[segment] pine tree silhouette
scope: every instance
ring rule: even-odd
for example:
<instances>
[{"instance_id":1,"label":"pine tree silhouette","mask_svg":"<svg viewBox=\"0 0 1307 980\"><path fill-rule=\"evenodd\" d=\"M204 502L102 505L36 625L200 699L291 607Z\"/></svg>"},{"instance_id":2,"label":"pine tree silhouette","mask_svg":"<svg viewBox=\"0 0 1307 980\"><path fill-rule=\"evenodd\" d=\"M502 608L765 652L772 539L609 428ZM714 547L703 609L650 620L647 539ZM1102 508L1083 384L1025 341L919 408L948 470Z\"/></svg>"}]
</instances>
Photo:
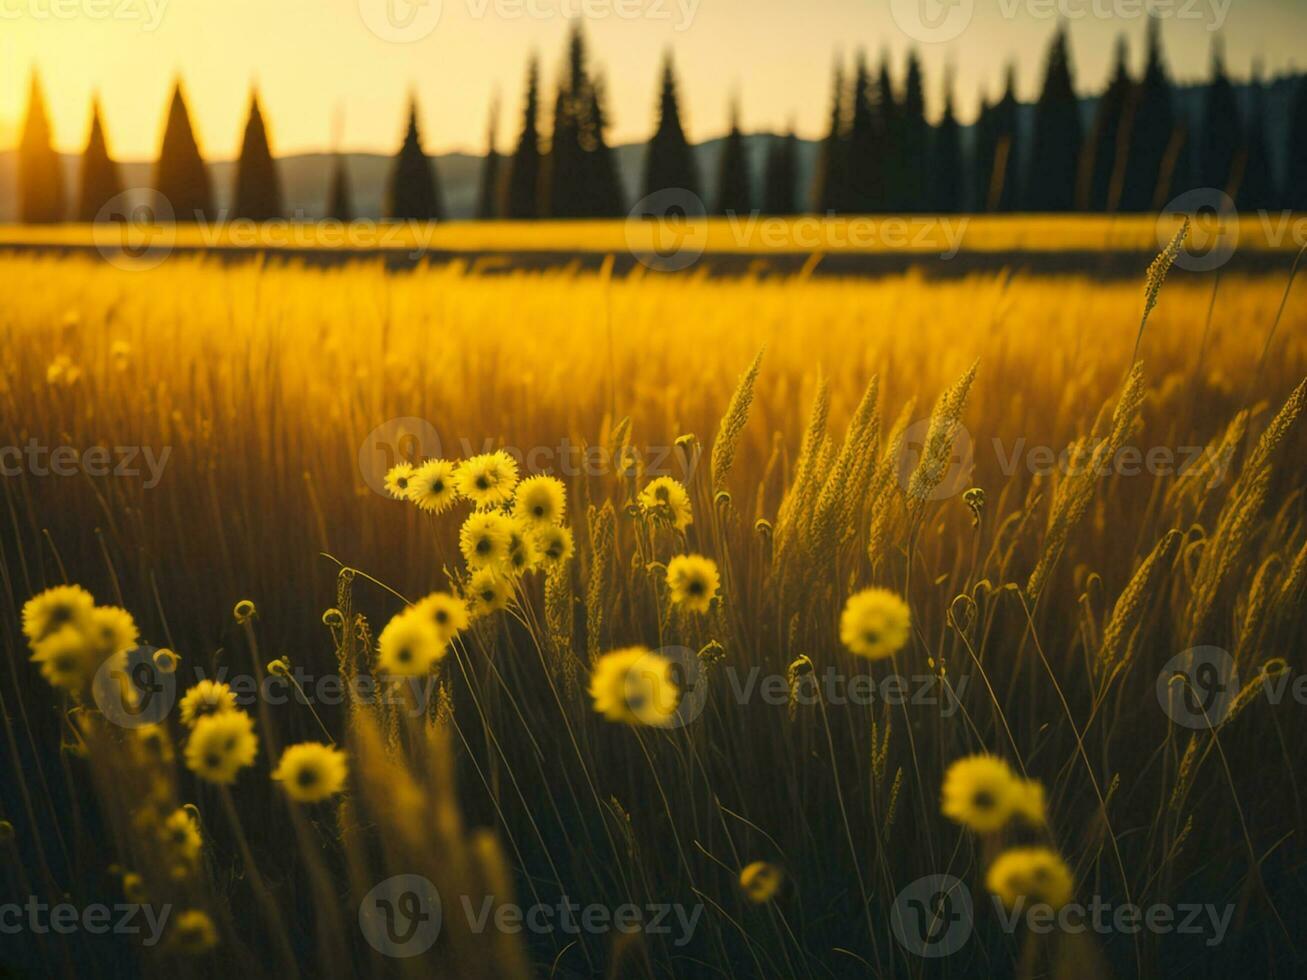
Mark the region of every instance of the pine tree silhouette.
<instances>
[{"instance_id":1,"label":"pine tree silhouette","mask_svg":"<svg viewBox=\"0 0 1307 980\"><path fill-rule=\"evenodd\" d=\"M911 182L907 172L909 163L905 155L906 147L904 117L901 105L897 98L890 73L888 52L883 52L876 87L876 103L880 120L879 131L884 148L881 167L882 189L880 196L881 210L888 212L899 212L904 210L905 195Z\"/></svg>"},{"instance_id":2,"label":"pine tree silhouette","mask_svg":"<svg viewBox=\"0 0 1307 980\"><path fill-rule=\"evenodd\" d=\"M764 181L764 213L784 216L798 214L797 186L798 170L798 140L792 124L785 136L772 138L768 150Z\"/></svg>"},{"instance_id":3,"label":"pine tree silhouette","mask_svg":"<svg viewBox=\"0 0 1307 980\"><path fill-rule=\"evenodd\" d=\"M1232 179L1242 176L1235 173L1236 158L1246 153L1246 144L1238 98L1226 73L1223 41L1218 37L1213 41L1211 59L1212 75L1204 94L1203 123L1198 153L1199 182L1201 186L1226 192L1237 191L1231 184Z\"/></svg>"},{"instance_id":4,"label":"pine tree silhouette","mask_svg":"<svg viewBox=\"0 0 1307 980\"><path fill-rule=\"evenodd\" d=\"M900 210L907 212L920 212L926 210L930 131L925 115L924 80L919 58L915 48L909 54L905 80L903 101L899 109L901 148L898 155L901 162L900 187Z\"/></svg>"},{"instance_id":5,"label":"pine tree silhouette","mask_svg":"<svg viewBox=\"0 0 1307 980\"><path fill-rule=\"evenodd\" d=\"M585 45L579 24L575 24L569 34L566 69L559 83L553 115L554 130L549 149L544 161L546 195L544 202L544 212L553 217L571 218L587 216L595 207L588 199L593 190L588 184L586 142L589 136L590 86L587 73Z\"/></svg>"},{"instance_id":6,"label":"pine tree silhouette","mask_svg":"<svg viewBox=\"0 0 1307 980\"><path fill-rule=\"evenodd\" d=\"M213 217L214 211L210 178L194 134L180 80L178 80L173 91L159 157L155 168L154 189L170 204L176 222L197 222Z\"/></svg>"},{"instance_id":7,"label":"pine tree silhouette","mask_svg":"<svg viewBox=\"0 0 1307 980\"><path fill-rule=\"evenodd\" d=\"M929 170L929 195L925 205L927 209L942 213L955 213L961 211L964 205L963 164L959 124L956 118L953 102L954 81L952 71L946 72L945 87L945 100L940 122L934 129L932 136L931 163Z\"/></svg>"},{"instance_id":8,"label":"pine tree silhouette","mask_svg":"<svg viewBox=\"0 0 1307 980\"><path fill-rule=\"evenodd\" d=\"M541 161L538 128L539 102L539 72L537 59L533 56L529 64L523 114L523 123L518 143L511 160L505 184L505 200L500 213L511 219L529 219L539 217L541 212L540 203L538 199Z\"/></svg>"},{"instance_id":9,"label":"pine tree silhouette","mask_svg":"<svg viewBox=\"0 0 1307 980\"><path fill-rule=\"evenodd\" d=\"M659 103L658 125L647 147L643 180L643 194L647 196L661 191L675 189L685 191L702 199L698 169L692 150L685 135L681 120L672 58L668 52L663 67Z\"/></svg>"},{"instance_id":10,"label":"pine tree silhouette","mask_svg":"<svg viewBox=\"0 0 1307 980\"><path fill-rule=\"evenodd\" d=\"M607 141L607 115L605 107L606 84L602 76L596 76L590 87L590 104L588 113L593 147L588 151L590 182L594 189L591 196L593 206L592 217L618 217L626 214L625 196L613 151Z\"/></svg>"},{"instance_id":11,"label":"pine tree silhouette","mask_svg":"<svg viewBox=\"0 0 1307 980\"><path fill-rule=\"evenodd\" d=\"M92 117L87 145L82 157L79 192L76 219L86 223L108 219L100 213L111 200L123 191L119 169L109 153L103 126L99 98L95 96L92 103Z\"/></svg>"},{"instance_id":12,"label":"pine tree silhouette","mask_svg":"<svg viewBox=\"0 0 1307 980\"><path fill-rule=\"evenodd\" d=\"M992 118L994 147L988 189L988 210L1010 212L1018 210L1020 193L1019 161L1021 157L1019 141L1018 103L1015 91L1016 83L1016 65L1009 65L1006 75L1006 86L1003 96L992 108Z\"/></svg>"},{"instance_id":13,"label":"pine tree silhouette","mask_svg":"<svg viewBox=\"0 0 1307 980\"><path fill-rule=\"evenodd\" d=\"M1300 76L1297 80L1290 111L1288 137L1288 166L1284 188L1285 207L1297 211L1307 211L1307 77Z\"/></svg>"},{"instance_id":14,"label":"pine tree silhouette","mask_svg":"<svg viewBox=\"0 0 1307 980\"><path fill-rule=\"evenodd\" d=\"M1120 36L1117 43L1112 77L1097 106L1091 131L1087 140L1077 177L1077 207L1082 210L1103 211L1116 210L1118 203L1113 194L1114 175L1120 171L1123 179L1130 143L1130 133L1134 111L1132 102L1135 86L1128 69L1128 51L1126 39Z\"/></svg>"},{"instance_id":15,"label":"pine tree silhouette","mask_svg":"<svg viewBox=\"0 0 1307 980\"><path fill-rule=\"evenodd\" d=\"M27 223L51 223L65 220L65 198L62 163L51 143L51 129L41 85L37 74L34 69L31 75L26 119L18 150L18 183L20 220Z\"/></svg>"},{"instance_id":16,"label":"pine tree silhouette","mask_svg":"<svg viewBox=\"0 0 1307 980\"><path fill-rule=\"evenodd\" d=\"M843 109L844 99L842 70L837 61L834 71L829 127L827 134L821 145L819 156L814 174L811 195L811 207L821 215L845 211L847 184L847 146L844 139L843 126Z\"/></svg>"},{"instance_id":17,"label":"pine tree silhouette","mask_svg":"<svg viewBox=\"0 0 1307 980\"><path fill-rule=\"evenodd\" d=\"M997 145L997 136L995 128L995 111L987 96L982 93L977 119L975 124L970 162L969 210L982 213L990 210L990 191L993 181L993 171Z\"/></svg>"},{"instance_id":18,"label":"pine tree silhouette","mask_svg":"<svg viewBox=\"0 0 1307 980\"><path fill-rule=\"evenodd\" d=\"M1163 59L1160 36L1160 21L1150 16L1148 27L1148 60L1144 75L1136 89L1129 155L1126 165L1121 207L1123 211L1144 212L1158 208L1169 199L1176 170L1176 120L1171 83Z\"/></svg>"},{"instance_id":19,"label":"pine tree silhouette","mask_svg":"<svg viewBox=\"0 0 1307 980\"><path fill-rule=\"evenodd\" d=\"M743 215L752 211L752 188L744 139L739 126L739 111L738 102L733 102L730 111L730 129L720 151L717 186L717 194L713 212L720 215L731 214Z\"/></svg>"},{"instance_id":20,"label":"pine tree silhouette","mask_svg":"<svg viewBox=\"0 0 1307 980\"><path fill-rule=\"evenodd\" d=\"M1245 148L1238 165L1235 198L1238 210L1246 212L1270 211L1280 207L1281 197L1277 190L1271 166L1265 127L1265 92L1260 65L1255 65L1249 87L1249 109Z\"/></svg>"},{"instance_id":21,"label":"pine tree silhouette","mask_svg":"<svg viewBox=\"0 0 1307 980\"><path fill-rule=\"evenodd\" d=\"M857 59L853 83L847 97L849 107L847 133L848 196L846 204L849 211L868 214L883 209L885 202L884 186L881 163L885 147L877 105L877 93L867 68L865 57L860 51Z\"/></svg>"},{"instance_id":22,"label":"pine tree silhouette","mask_svg":"<svg viewBox=\"0 0 1307 980\"><path fill-rule=\"evenodd\" d=\"M232 212L232 218L256 221L268 221L280 217L282 213L280 180L277 166L271 151L266 126L256 90L252 89L248 116L236 173Z\"/></svg>"},{"instance_id":23,"label":"pine tree silhouette","mask_svg":"<svg viewBox=\"0 0 1307 980\"><path fill-rule=\"evenodd\" d=\"M1044 85L1035 109L1029 168L1026 178L1024 199L1021 206L1026 210L1042 212L1072 211L1076 205L1076 182L1080 163L1083 139L1079 100L1074 90L1066 29L1058 28L1047 55Z\"/></svg>"},{"instance_id":24,"label":"pine tree silhouette","mask_svg":"<svg viewBox=\"0 0 1307 980\"><path fill-rule=\"evenodd\" d=\"M411 98L406 133L402 146L395 158L386 189L386 216L392 220L439 221L443 216L443 209L437 176L433 162L422 149L417 119L416 98Z\"/></svg>"},{"instance_id":25,"label":"pine tree silhouette","mask_svg":"<svg viewBox=\"0 0 1307 980\"><path fill-rule=\"evenodd\" d=\"M486 220L498 217L499 202L501 198L501 159L496 147L496 136L498 116L498 104L497 100L491 104L487 134L487 150L481 166L475 215L477 219Z\"/></svg>"}]
</instances>

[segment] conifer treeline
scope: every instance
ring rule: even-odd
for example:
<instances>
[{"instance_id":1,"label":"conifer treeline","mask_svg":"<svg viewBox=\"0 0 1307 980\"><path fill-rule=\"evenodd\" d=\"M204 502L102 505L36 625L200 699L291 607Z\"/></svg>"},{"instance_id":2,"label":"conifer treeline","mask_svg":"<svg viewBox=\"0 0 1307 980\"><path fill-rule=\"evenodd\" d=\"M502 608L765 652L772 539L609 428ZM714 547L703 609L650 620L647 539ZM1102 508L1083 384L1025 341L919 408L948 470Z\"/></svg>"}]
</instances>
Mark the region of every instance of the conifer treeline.
<instances>
[{"instance_id":1,"label":"conifer treeline","mask_svg":"<svg viewBox=\"0 0 1307 980\"><path fill-rule=\"evenodd\" d=\"M933 125L925 116L925 77L916 52L910 52L901 85L892 78L886 56L874 72L860 53L850 73L836 64L827 126L809 187L800 187L799 142L793 131L768 138L762 175L753 174L736 100L732 100L730 130L720 144L710 196L683 125L677 81L670 54L661 65L655 129L647 145L639 191L644 196L672 189L696 195L711 213L873 213L1021 211L1147 212L1157 210L1185 191L1205 187L1227 193L1240 210L1307 209L1307 79L1299 78L1291 98L1285 182L1278 187L1270 163L1263 82L1256 68L1244 106L1227 74L1221 42L1213 44L1211 78L1203 93L1202 124L1192 132L1165 64L1157 19L1148 24L1146 68L1137 80L1129 72L1125 39L1118 42L1112 74L1091 118L1082 113L1065 27L1055 34L1046 56L1042 91L1023 126L1011 65L999 99L984 98L968 146L956 117L952 72L945 80L944 111ZM552 133L542 132L540 71L534 57L528 66L521 127L514 151L501 157L495 146L498 106L492 109L475 210L477 218L596 218L625 216L629 206L609 143L604 78L592 72L580 26L571 32L550 118ZM76 196L66 194L40 84L34 73L19 151L19 216L24 222L93 221L123 188L95 98ZM217 218L211 184L179 81L172 94L153 182L180 222ZM384 192L386 218L440 221L446 214L436 161L423 151L415 96ZM228 216L264 221L284 215L280 178L258 94L252 93ZM355 215L345 158L337 152L323 209L327 217L348 221Z\"/></svg>"}]
</instances>

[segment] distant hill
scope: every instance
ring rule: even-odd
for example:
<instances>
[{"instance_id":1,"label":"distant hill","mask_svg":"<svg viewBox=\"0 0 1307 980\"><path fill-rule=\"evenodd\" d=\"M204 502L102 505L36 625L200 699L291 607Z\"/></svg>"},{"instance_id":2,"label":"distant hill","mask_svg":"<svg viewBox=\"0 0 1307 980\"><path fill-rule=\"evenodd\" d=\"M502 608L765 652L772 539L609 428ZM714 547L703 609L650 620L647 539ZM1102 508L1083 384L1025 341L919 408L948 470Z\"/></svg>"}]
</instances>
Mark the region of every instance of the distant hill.
<instances>
[{"instance_id":1,"label":"distant hill","mask_svg":"<svg viewBox=\"0 0 1307 980\"><path fill-rule=\"evenodd\" d=\"M279 158L287 213L313 219L323 215L332 160L331 154L313 153ZM474 213L481 157L455 152L435 158L450 218L471 218ZM381 214L385 180L392 159L384 154L349 154L347 163L357 216L377 219ZM1276 178L1281 179L1286 167L1290 102L1295 86L1303 75L1277 79L1267 85L1267 131ZM614 149L629 205L638 198L645 144L625 144ZM15 155L12 150L0 152L0 223L16 220L15 181ZM694 149L710 203L722 138L699 143ZM209 164L219 209L226 206L234 183L234 161L219 161ZM798 157L801 200L805 200L820 148L819 142L800 140ZM745 144L755 178L755 194L760 188L767 147L773 135L764 133L745 136ZM1178 104L1196 131L1201 121L1204 86L1177 87ZM121 164L126 187L149 187L152 162L129 162ZM68 187L75 188L80 157L64 156L63 161ZM1032 125L1033 105L1020 106L1019 125L1027 135ZM1081 100L1087 130L1097 104L1097 97ZM973 127L962 127L963 148L969 151L973 138ZM1240 97L1247 101L1247 87L1239 87ZM1023 150L1028 150L1030 140L1021 140Z\"/></svg>"}]
</instances>

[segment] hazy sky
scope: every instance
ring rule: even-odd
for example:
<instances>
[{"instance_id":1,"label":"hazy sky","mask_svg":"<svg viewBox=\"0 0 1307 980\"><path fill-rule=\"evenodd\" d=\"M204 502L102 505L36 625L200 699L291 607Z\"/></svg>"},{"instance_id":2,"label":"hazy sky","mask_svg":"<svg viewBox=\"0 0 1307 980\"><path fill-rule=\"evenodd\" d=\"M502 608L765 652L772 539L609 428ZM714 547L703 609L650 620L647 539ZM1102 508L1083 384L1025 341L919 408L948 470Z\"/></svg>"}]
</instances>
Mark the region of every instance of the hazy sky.
<instances>
[{"instance_id":1,"label":"hazy sky","mask_svg":"<svg viewBox=\"0 0 1307 980\"><path fill-rule=\"evenodd\" d=\"M184 78L204 153L215 159L232 155L238 145L251 81L260 86L278 155L329 146L334 112L343 113L345 148L391 152L401 136L406 93L417 91L427 151L483 150L488 111L497 92L502 99L499 144L507 147L519 126L525 61L532 51L540 52L546 85L551 87L561 62L569 17L583 16L594 65L607 74L614 143L645 139L652 125L658 63L665 48L673 50L681 80L686 124L692 141L715 136L725 128L730 95L739 91L745 129L779 129L793 118L801 135L816 136L826 127L832 61L864 47L873 61L888 52L897 78L909 46L919 44L926 67L932 111L939 105L944 65L956 66L960 116L972 119L981 89L996 90L1006 59L1016 59L1023 98L1038 92L1045 46L1061 15L1069 21L1078 87L1087 92L1103 86L1115 36L1127 34L1135 63L1142 57L1143 5L1152 1L1164 17L1164 41L1173 73L1182 80L1204 76L1213 37L1224 36L1232 73L1243 77L1259 56L1271 75L1289 69L1307 41L1307 0L0 0L0 144L10 144L22 115L31 66L38 66L51 104L58 146L75 153L85 142L91 93L100 90L113 154L125 160L155 155L172 78Z\"/></svg>"}]
</instances>

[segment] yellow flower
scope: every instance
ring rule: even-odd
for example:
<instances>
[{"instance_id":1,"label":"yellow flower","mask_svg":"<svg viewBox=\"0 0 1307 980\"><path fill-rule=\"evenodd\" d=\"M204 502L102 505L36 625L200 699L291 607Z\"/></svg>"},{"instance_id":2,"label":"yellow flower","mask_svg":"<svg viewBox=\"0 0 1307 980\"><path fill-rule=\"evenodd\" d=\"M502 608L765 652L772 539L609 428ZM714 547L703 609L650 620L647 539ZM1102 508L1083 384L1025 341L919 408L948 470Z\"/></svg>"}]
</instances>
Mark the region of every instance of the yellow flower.
<instances>
[{"instance_id":1,"label":"yellow flower","mask_svg":"<svg viewBox=\"0 0 1307 980\"><path fill-rule=\"evenodd\" d=\"M550 525L537 530L535 536L535 544L543 562L550 566L559 566L566 562L572 555L574 548L573 536L571 530L565 527Z\"/></svg>"},{"instance_id":2,"label":"yellow flower","mask_svg":"<svg viewBox=\"0 0 1307 980\"><path fill-rule=\"evenodd\" d=\"M384 485L387 491L396 499L408 499L410 486L415 470L412 464L407 462L400 462L389 469L384 478Z\"/></svg>"},{"instance_id":3,"label":"yellow flower","mask_svg":"<svg viewBox=\"0 0 1307 980\"><path fill-rule=\"evenodd\" d=\"M461 463L456 472L457 488L460 494L473 502L476 507L483 509L499 506L511 500L518 477L517 463L512 456L502 450L476 456Z\"/></svg>"},{"instance_id":4,"label":"yellow flower","mask_svg":"<svg viewBox=\"0 0 1307 980\"><path fill-rule=\"evenodd\" d=\"M396 676L418 676L427 674L445 654L445 641L430 618L417 614L411 607L390 620L378 638L378 669L382 674Z\"/></svg>"},{"instance_id":5,"label":"yellow flower","mask_svg":"<svg viewBox=\"0 0 1307 980\"><path fill-rule=\"evenodd\" d=\"M111 607L96 607L92 612L88 634L96 654L103 659L136 647L139 640L139 632L132 616L123 608Z\"/></svg>"},{"instance_id":6,"label":"yellow flower","mask_svg":"<svg viewBox=\"0 0 1307 980\"><path fill-rule=\"evenodd\" d=\"M122 882L123 894L129 903L138 904L143 904L147 896L143 878L137 872L128 872L123 875Z\"/></svg>"},{"instance_id":7,"label":"yellow flower","mask_svg":"<svg viewBox=\"0 0 1307 980\"><path fill-rule=\"evenodd\" d=\"M182 722L192 728L199 719L208 715L237 710L237 697L228 684L207 679L203 679L192 686L182 698L180 704L180 714Z\"/></svg>"},{"instance_id":8,"label":"yellow flower","mask_svg":"<svg viewBox=\"0 0 1307 980\"><path fill-rule=\"evenodd\" d=\"M89 674L90 652L84 634L75 627L69 625L37 642L31 660L39 665L42 676L54 687L70 691L80 688Z\"/></svg>"},{"instance_id":9,"label":"yellow flower","mask_svg":"<svg viewBox=\"0 0 1307 980\"><path fill-rule=\"evenodd\" d=\"M204 716L196 722L185 749L185 760L188 768L207 781L220 784L229 784L235 780L240 770L252 764L257 754L258 742L251 717L243 711L236 710Z\"/></svg>"},{"instance_id":10,"label":"yellow flower","mask_svg":"<svg viewBox=\"0 0 1307 980\"><path fill-rule=\"evenodd\" d=\"M638 503L647 516L682 530L692 523L692 509L687 491L681 483L670 477L658 477L650 482L639 495Z\"/></svg>"},{"instance_id":11,"label":"yellow flower","mask_svg":"<svg viewBox=\"0 0 1307 980\"><path fill-rule=\"evenodd\" d=\"M755 861L746 866L739 874L739 884L747 899L756 904L763 904L771 900L778 892L783 882L784 874L780 868L770 863L762 861Z\"/></svg>"},{"instance_id":12,"label":"yellow flower","mask_svg":"<svg viewBox=\"0 0 1307 980\"><path fill-rule=\"evenodd\" d=\"M540 558L534 537L529 526L519 519L515 518L508 523L508 551L506 563L508 570L515 574L519 574L537 567Z\"/></svg>"},{"instance_id":13,"label":"yellow flower","mask_svg":"<svg viewBox=\"0 0 1307 980\"><path fill-rule=\"evenodd\" d=\"M889 657L906 645L910 635L910 615L908 605L896 594L885 589L873 588L853 594L847 601L840 620L840 639L855 654L874 660Z\"/></svg>"},{"instance_id":14,"label":"yellow flower","mask_svg":"<svg viewBox=\"0 0 1307 980\"><path fill-rule=\"evenodd\" d=\"M257 612L255 604L250 599L241 599L233 606L233 616L237 623L242 625L246 623L255 616Z\"/></svg>"},{"instance_id":15,"label":"yellow flower","mask_svg":"<svg viewBox=\"0 0 1307 980\"><path fill-rule=\"evenodd\" d=\"M462 553L470 568L482 568L507 559L509 540L509 519L498 513L472 513L465 521L460 531L459 544Z\"/></svg>"},{"instance_id":16,"label":"yellow flower","mask_svg":"<svg viewBox=\"0 0 1307 980\"><path fill-rule=\"evenodd\" d=\"M340 792L344 786L347 774L346 754L334 747L314 742L306 742L289 746L284 751L278 764L271 777L281 782L284 790L293 801L304 803L320 802Z\"/></svg>"},{"instance_id":17,"label":"yellow flower","mask_svg":"<svg viewBox=\"0 0 1307 980\"><path fill-rule=\"evenodd\" d=\"M22 612L22 631L33 645L65 626L73 626L84 630L89 624L94 604L91 594L77 585L52 587L29 599L24 605Z\"/></svg>"},{"instance_id":18,"label":"yellow flower","mask_svg":"<svg viewBox=\"0 0 1307 980\"><path fill-rule=\"evenodd\" d=\"M408 498L424 511L437 514L443 512L453 505L457 496L455 485L455 466L452 462L442 459L432 459L425 462L412 473L408 485Z\"/></svg>"},{"instance_id":19,"label":"yellow flower","mask_svg":"<svg viewBox=\"0 0 1307 980\"><path fill-rule=\"evenodd\" d=\"M210 916L202 910L189 909L180 913L174 922L171 937L171 944L180 952L190 955L197 955L212 949L218 942L217 930Z\"/></svg>"},{"instance_id":20,"label":"yellow flower","mask_svg":"<svg viewBox=\"0 0 1307 980\"><path fill-rule=\"evenodd\" d=\"M992 864L986 876L986 887L1009 908L1016 906L1019 900L1047 905L1056 910L1071 901L1074 893L1073 877L1065 862L1057 853L1046 847L1020 847L1004 851Z\"/></svg>"},{"instance_id":21,"label":"yellow flower","mask_svg":"<svg viewBox=\"0 0 1307 980\"><path fill-rule=\"evenodd\" d=\"M173 651L165 648L162 648L155 651L152 658L154 664L156 668L160 673L169 674L175 673L176 669L180 662L181 657Z\"/></svg>"},{"instance_id":22,"label":"yellow flower","mask_svg":"<svg viewBox=\"0 0 1307 980\"><path fill-rule=\"evenodd\" d=\"M979 833L992 833L1005 826L1013 814L1020 794L1020 782L1014 775L1006 762L992 755L983 754L966 757L955 761L946 772L943 783L941 809L943 814L952 820Z\"/></svg>"},{"instance_id":23,"label":"yellow flower","mask_svg":"<svg viewBox=\"0 0 1307 980\"><path fill-rule=\"evenodd\" d=\"M554 477L541 475L523 480L517 489L513 509L513 517L530 524L560 524L564 518L566 501L566 492L564 484Z\"/></svg>"},{"instance_id":24,"label":"yellow flower","mask_svg":"<svg viewBox=\"0 0 1307 980\"><path fill-rule=\"evenodd\" d=\"M189 865L198 860L202 847L202 838L193 816L185 808L179 808L167 817L160 832L160 837L177 859Z\"/></svg>"},{"instance_id":25,"label":"yellow flower","mask_svg":"<svg viewBox=\"0 0 1307 980\"><path fill-rule=\"evenodd\" d=\"M464 600L447 592L434 592L414 605L415 615L424 616L432 622L443 641L447 642L468 626L469 616Z\"/></svg>"},{"instance_id":26,"label":"yellow flower","mask_svg":"<svg viewBox=\"0 0 1307 980\"><path fill-rule=\"evenodd\" d=\"M1036 780L1018 780L1014 792L1014 802L1013 806L1015 813L1028 823L1034 826L1042 826L1046 821L1046 806L1043 786Z\"/></svg>"},{"instance_id":27,"label":"yellow flower","mask_svg":"<svg viewBox=\"0 0 1307 980\"><path fill-rule=\"evenodd\" d=\"M671 660L644 647L637 646L618 650L602 655L593 666L589 689L595 710L610 721L659 727L671 724L680 699L680 694L672 674Z\"/></svg>"},{"instance_id":28,"label":"yellow flower","mask_svg":"<svg viewBox=\"0 0 1307 980\"><path fill-rule=\"evenodd\" d=\"M667 565L667 579L672 601L677 606L692 612L707 613L718 590L720 581L716 564L711 560L699 555L690 554L674 556Z\"/></svg>"},{"instance_id":29,"label":"yellow flower","mask_svg":"<svg viewBox=\"0 0 1307 980\"><path fill-rule=\"evenodd\" d=\"M468 581L465 593L468 602L470 614L475 617L483 616L507 608L511 595L511 583L499 572L493 568L481 568L474 572Z\"/></svg>"}]
</instances>

